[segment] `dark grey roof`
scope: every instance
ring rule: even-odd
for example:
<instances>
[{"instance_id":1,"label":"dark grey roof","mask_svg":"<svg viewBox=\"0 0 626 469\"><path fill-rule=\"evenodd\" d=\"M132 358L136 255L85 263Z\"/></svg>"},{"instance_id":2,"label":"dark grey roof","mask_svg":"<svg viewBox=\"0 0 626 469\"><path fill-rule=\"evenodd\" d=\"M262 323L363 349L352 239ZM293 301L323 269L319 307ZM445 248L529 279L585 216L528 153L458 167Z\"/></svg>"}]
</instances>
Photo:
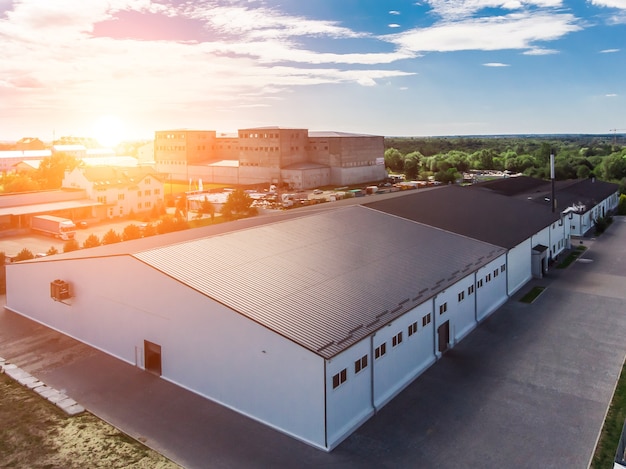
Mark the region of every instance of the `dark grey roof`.
<instances>
[{"instance_id":1,"label":"dark grey roof","mask_svg":"<svg viewBox=\"0 0 626 469\"><path fill-rule=\"evenodd\" d=\"M557 211L562 211L571 206L586 207L581 212L587 211L619 190L618 184L602 181L595 178L555 181L555 196L557 203ZM522 176L489 181L473 185L471 189L484 189L522 200L528 200L551 208L552 188L551 181Z\"/></svg>"},{"instance_id":2,"label":"dark grey roof","mask_svg":"<svg viewBox=\"0 0 626 469\"><path fill-rule=\"evenodd\" d=\"M470 186L473 188L485 188L503 195L512 196L522 193L530 193L536 191L544 191L546 187L551 182L540 179L523 176L514 176L516 177L511 177L495 179L479 182Z\"/></svg>"},{"instance_id":3,"label":"dark grey roof","mask_svg":"<svg viewBox=\"0 0 626 469\"><path fill-rule=\"evenodd\" d=\"M506 251L501 248L359 206L351 206L275 223L136 253L134 257L239 313L326 358L330 358L492 260Z\"/></svg>"},{"instance_id":4,"label":"dark grey roof","mask_svg":"<svg viewBox=\"0 0 626 469\"><path fill-rule=\"evenodd\" d=\"M512 248L560 218L558 213L552 213L550 207L546 207L526 201L489 192L451 185L432 190L414 191L405 197L391 198L366 204L370 208L422 223L489 243L508 249Z\"/></svg>"}]
</instances>

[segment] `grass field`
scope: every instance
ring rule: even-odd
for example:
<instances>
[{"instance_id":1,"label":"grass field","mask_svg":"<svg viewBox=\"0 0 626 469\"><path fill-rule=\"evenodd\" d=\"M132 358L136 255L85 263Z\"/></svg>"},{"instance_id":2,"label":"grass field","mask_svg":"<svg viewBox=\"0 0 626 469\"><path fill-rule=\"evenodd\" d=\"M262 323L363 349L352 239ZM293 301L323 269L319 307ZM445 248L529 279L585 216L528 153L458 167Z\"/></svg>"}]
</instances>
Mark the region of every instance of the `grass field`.
<instances>
[{"instance_id":1,"label":"grass field","mask_svg":"<svg viewBox=\"0 0 626 469\"><path fill-rule=\"evenodd\" d=\"M599 469L612 468L619 440L626 416L626 366L622 368L620 377L608 412L601 433L594 455L591 466L592 469Z\"/></svg>"},{"instance_id":2,"label":"grass field","mask_svg":"<svg viewBox=\"0 0 626 469\"><path fill-rule=\"evenodd\" d=\"M6 375L0 373L0 468L18 468L45 469L60 468L69 469L100 468L107 469L116 468L175 469L179 466L86 411L76 416L68 416L60 409L31 390L22 386Z\"/></svg>"}]
</instances>

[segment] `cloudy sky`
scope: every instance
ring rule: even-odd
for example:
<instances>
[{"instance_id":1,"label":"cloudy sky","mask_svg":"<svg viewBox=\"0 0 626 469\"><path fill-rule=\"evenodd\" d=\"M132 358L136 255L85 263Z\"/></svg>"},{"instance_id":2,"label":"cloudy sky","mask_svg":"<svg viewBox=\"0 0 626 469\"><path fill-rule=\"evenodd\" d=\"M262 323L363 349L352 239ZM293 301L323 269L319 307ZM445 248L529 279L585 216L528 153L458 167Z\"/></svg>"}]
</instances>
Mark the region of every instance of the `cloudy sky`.
<instances>
[{"instance_id":1,"label":"cloudy sky","mask_svg":"<svg viewBox=\"0 0 626 469\"><path fill-rule=\"evenodd\" d=\"M114 134L120 138L152 137L154 130L174 128L208 129L229 133L239 128L274 125L397 136L545 133L606 133L615 128L626 128L626 0L109 0L0 0L0 140L15 140L28 135L50 141L52 136Z\"/></svg>"}]
</instances>

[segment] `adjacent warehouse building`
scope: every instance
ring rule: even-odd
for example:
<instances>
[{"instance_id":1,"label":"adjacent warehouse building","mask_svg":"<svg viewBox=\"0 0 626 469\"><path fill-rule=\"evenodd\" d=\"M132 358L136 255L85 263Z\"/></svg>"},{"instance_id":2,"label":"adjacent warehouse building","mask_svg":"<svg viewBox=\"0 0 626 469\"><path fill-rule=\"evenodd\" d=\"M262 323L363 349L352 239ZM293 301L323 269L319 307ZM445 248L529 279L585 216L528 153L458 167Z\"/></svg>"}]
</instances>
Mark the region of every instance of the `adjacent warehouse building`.
<instances>
[{"instance_id":1,"label":"adjacent warehouse building","mask_svg":"<svg viewBox=\"0 0 626 469\"><path fill-rule=\"evenodd\" d=\"M487 192L448 186L440 189L377 196L376 203L332 206L249 220L95 248L7 266L7 308L78 339L316 447L330 451L493 312L532 277L538 249L559 253L570 240L561 216L542 206Z\"/></svg>"},{"instance_id":2,"label":"adjacent warehouse building","mask_svg":"<svg viewBox=\"0 0 626 469\"><path fill-rule=\"evenodd\" d=\"M271 126L240 129L236 136L219 134L213 131L179 129L155 132L155 152L156 170L170 179L177 180L201 179L206 182L246 185L267 184L288 185L295 189L305 189L328 185L342 186L383 180L387 175L384 164L384 138L380 136L335 132L311 132L305 129Z\"/></svg>"}]
</instances>

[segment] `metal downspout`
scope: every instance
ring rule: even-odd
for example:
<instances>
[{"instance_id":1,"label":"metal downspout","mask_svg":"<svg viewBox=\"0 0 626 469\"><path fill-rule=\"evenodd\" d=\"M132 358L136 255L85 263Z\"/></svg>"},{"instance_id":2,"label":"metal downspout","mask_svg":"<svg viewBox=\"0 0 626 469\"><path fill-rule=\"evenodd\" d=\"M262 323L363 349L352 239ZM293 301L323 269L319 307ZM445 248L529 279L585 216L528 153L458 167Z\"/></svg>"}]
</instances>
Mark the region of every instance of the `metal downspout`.
<instances>
[{"instance_id":1,"label":"metal downspout","mask_svg":"<svg viewBox=\"0 0 626 469\"><path fill-rule=\"evenodd\" d=\"M507 297L511 298L510 297L509 280L509 256L510 250L507 250L505 257L505 274L506 272L505 279L505 284ZM532 257L531 260L532 262Z\"/></svg>"},{"instance_id":2,"label":"metal downspout","mask_svg":"<svg viewBox=\"0 0 626 469\"><path fill-rule=\"evenodd\" d=\"M375 332L370 337L370 350L371 364L372 362L370 375L371 377L371 391L370 389L371 397L371 405L375 414L377 411L375 404L375 393L374 372L375 368L374 347L374 342Z\"/></svg>"},{"instance_id":3,"label":"metal downspout","mask_svg":"<svg viewBox=\"0 0 626 469\"><path fill-rule=\"evenodd\" d=\"M475 323L478 324L478 302L477 298L478 294L477 283L477 271L475 271L474 274L474 287L473 285L474 293L474 311Z\"/></svg>"},{"instance_id":4,"label":"metal downspout","mask_svg":"<svg viewBox=\"0 0 626 469\"><path fill-rule=\"evenodd\" d=\"M327 409L327 361L328 360L324 359L324 441L324 445L328 450L328 432Z\"/></svg>"},{"instance_id":5,"label":"metal downspout","mask_svg":"<svg viewBox=\"0 0 626 469\"><path fill-rule=\"evenodd\" d=\"M437 359L441 358L437 356L438 351L437 332L437 323L436 306L435 301L437 297L437 295L436 294L433 298L432 303L433 309L432 307L432 312L433 318L432 316L433 332L433 340L434 348L433 352L436 359Z\"/></svg>"}]
</instances>

